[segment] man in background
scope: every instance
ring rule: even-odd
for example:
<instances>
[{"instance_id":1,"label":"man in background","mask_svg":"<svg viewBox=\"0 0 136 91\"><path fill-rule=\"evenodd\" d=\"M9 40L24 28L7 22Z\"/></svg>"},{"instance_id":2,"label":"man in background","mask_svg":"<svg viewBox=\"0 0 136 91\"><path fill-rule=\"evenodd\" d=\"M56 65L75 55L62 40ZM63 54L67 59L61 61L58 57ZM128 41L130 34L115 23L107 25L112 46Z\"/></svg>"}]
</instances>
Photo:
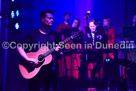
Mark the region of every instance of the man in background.
<instances>
[{"instance_id":1,"label":"man in background","mask_svg":"<svg viewBox=\"0 0 136 91\"><path fill-rule=\"evenodd\" d=\"M70 17L70 13L68 12L67 11L64 15L64 22L60 24L58 24L57 29L56 31L59 32L61 32L61 29L70 28L70 22L69 24Z\"/></svg>"},{"instance_id":2,"label":"man in background","mask_svg":"<svg viewBox=\"0 0 136 91\"><path fill-rule=\"evenodd\" d=\"M136 15L134 15L132 21L133 25L131 26L136 27L136 20ZM136 28L135 28L134 41L136 45Z\"/></svg>"}]
</instances>

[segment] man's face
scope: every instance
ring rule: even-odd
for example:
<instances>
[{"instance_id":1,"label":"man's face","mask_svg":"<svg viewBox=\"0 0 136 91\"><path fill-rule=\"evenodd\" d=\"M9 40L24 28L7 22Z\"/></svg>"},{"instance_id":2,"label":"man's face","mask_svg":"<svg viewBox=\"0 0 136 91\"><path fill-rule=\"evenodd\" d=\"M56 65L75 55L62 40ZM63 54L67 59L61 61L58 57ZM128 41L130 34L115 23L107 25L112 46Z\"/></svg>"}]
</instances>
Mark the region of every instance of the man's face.
<instances>
[{"instance_id":1,"label":"man's face","mask_svg":"<svg viewBox=\"0 0 136 91\"><path fill-rule=\"evenodd\" d=\"M107 20L105 19L103 19L103 26L108 26L109 24Z\"/></svg>"},{"instance_id":2,"label":"man's face","mask_svg":"<svg viewBox=\"0 0 136 91\"><path fill-rule=\"evenodd\" d=\"M53 20L53 15L50 13L46 13L46 15L43 19L42 17L42 20L41 20L44 25L49 26L51 27L53 24L54 18Z\"/></svg>"},{"instance_id":3,"label":"man's face","mask_svg":"<svg viewBox=\"0 0 136 91\"><path fill-rule=\"evenodd\" d=\"M92 32L96 31L96 24L95 26L94 22L90 22L89 25L89 27Z\"/></svg>"},{"instance_id":4,"label":"man's face","mask_svg":"<svg viewBox=\"0 0 136 91\"><path fill-rule=\"evenodd\" d=\"M65 22L66 21L69 21L70 17L69 14L66 14L64 17Z\"/></svg>"}]
</instances>

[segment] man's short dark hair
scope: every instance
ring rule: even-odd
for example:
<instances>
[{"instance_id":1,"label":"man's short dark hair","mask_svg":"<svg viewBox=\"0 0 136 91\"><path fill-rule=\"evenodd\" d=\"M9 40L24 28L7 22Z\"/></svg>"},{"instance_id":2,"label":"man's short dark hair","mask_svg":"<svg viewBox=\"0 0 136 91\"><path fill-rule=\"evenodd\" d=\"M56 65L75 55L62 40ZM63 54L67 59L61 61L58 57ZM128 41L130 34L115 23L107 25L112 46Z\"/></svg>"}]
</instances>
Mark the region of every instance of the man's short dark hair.
<instances>
[{"instance_id":1,"label":"man's short dark hair","mask_svg":"<svg viewBox=\"0 0 136 91\"><path fill-rule=\"evenodd\" d=\"M53 15L54 13L54 12L50 10L45 10L47 11L42 11L40 14L40 19L45 17L47 13L49 13Z\"/></svg>"},{"instance_id":2,"label":"man's short dark hair","mask_svg":"<svg viewBox=\"0 0 136 91\"><path fill-rule=\"evenodd\" d=\"M71 16L69 12L66 12L64 15L64 17L67 15Z\"/></svg>"}]
</instances>

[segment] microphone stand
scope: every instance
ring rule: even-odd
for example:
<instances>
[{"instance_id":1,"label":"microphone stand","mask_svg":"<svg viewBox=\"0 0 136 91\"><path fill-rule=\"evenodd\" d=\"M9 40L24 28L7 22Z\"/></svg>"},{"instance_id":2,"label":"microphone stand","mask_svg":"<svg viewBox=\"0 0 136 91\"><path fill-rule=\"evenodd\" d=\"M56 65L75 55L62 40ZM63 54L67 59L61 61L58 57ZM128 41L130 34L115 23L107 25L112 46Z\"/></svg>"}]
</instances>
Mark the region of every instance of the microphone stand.
<instances>
[{"instance_id":1,"label":"microphone stand","mask_svg":"<svg viewBox=\"0 0 136 91\"><path fill-rule=\"evenodd\" d=\"M110 91L110 75L109 70L110 72L109 67L109 62L107 65L107 71L108 75L107 73L108 77L108 83L107 90ZM107 48L106 56L107 55L106 59L107 61L110 60L109 57L108 53L109 53ZM106 42L108 45L108 30L109 28L105 29L104 29L107 33L107 34L106 38L107 36L107 42Z\"/></svg>"},{"instance_id":2,"label":"microphone stand","mask_svg":"<svg viewBox=\"0 0 136 91\"><path fill-rule=\"evenodd\" d=\"M86 83L88 83L88 64L87 65L88 59L88 51L86 47L84 48L86 48L85 51L85 63L86 67L85 65L86 69L85 76L86 80L85 78L86 82ZM85 33L89 31L88 16L86 16L86 22ZM87 89L88 84L87 84L86 88ZM92 81L91 82L92 84Z\"/></svg>"}]
</instances>

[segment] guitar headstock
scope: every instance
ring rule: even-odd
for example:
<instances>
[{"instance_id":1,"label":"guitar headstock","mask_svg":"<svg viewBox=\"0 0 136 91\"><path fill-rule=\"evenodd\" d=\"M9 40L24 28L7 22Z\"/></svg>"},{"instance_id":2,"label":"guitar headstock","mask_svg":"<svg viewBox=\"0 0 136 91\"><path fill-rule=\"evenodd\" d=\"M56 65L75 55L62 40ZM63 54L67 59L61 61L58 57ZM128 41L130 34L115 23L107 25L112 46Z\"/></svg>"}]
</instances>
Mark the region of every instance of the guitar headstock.
<instances>
[{"instance_id":1,"label":"guitar headstock","mask_svg":"<svg viewBox=\"0 0 136 91\"><path fill-rule=\"evenodd\" d=\"M83 35L83 32L81 31L77 32L76 32L71 36L62 42L60 42L64 44L67 43L69 41L74 39Z\"/></svg>"},{"instance_id":2,"label":"guitar headstock","mask_svg":"<svg viewBox=\"0 0 136 91\"><path fill-rule=\"evenodd\" d=\"M70 37L71 39L75 39L75 38L83 36L83 31L80 31L75 33L71 36Z\"/></svg>"}]
</instances>

